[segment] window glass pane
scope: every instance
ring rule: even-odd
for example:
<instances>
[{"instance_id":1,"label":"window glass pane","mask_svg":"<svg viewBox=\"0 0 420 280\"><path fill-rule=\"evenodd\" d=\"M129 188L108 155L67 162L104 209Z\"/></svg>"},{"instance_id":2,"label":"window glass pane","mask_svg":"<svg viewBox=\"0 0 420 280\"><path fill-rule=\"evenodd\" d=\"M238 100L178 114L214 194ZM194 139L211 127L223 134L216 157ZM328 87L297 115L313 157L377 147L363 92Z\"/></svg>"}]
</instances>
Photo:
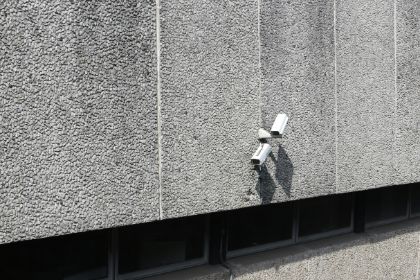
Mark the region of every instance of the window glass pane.
<instances>
[{"instance_id":1,"label":"window glass pane","mask_svg":"<svg viewBox=\"0 0 420 280\"><path fill-rule=\"evenodd\" d=\"M92 232L30 241L26 241L3 245L0 246L0 271L1 279L15 280L28 279L57 280L89 280L106 278L108 273L108 234L104 231Z\"/></svg>"},{"instance_id":2,"label":"window glass pane","mask_svg":"<svg viewBox=\"0 0 420 280\"><path fill-rule=\"evenodd\" d=\"M420 184L416 184L412 186L412 191L411 208L411 213L414 214L420 214Z\"/></svg>"},{"instance_id":3,"label":"window glass pane","mask_svg":"<svg viewBox=\"0 0 420 280\"><path fill-rule=\"evenodd\" d=\"M119 232L119 273L122 274L174 264L192 260L200 259L204 260L205 248L206 217L202 216L197 216L173 220L169 220L121 228Z\"/></svg>"},{"instance_id":4,"label":"window glass pane","mask_svg":"<svg viewBox=\"0 0 420 280\"><path fill-rule=\"evenodd\" d=\"M275 204L248 208L232 211L229 216L228 227L228 250L231 251L280 241L289 240L292 238L293 226L293 207L291 203L284 203L280 204Z\"/></svg>"},{"instance_id":5,"label":"window glass pane","mask_svg":"<svg viewBox=\"0 0 420 280\"><path fill-rule=\"evenodd\" d=\"M299 203L299 237L302 237L331 231L351 227L352 207L353 202L352 195L348 194L343 195L339 195L320 197L303 200Z\"/></svg>"},{"instance_id":6,"label":"window glass pane","mask_svg":"<svg viewBox=\"0 0 420 280\"><path fill-rule=\"evenodd\" d=\"M366 192L366 223L379 222L406 216L407 214L408 193L409 189L406 187L389 187L387 188L383 188L371 190Z\"/></svg>"}]
</instances>

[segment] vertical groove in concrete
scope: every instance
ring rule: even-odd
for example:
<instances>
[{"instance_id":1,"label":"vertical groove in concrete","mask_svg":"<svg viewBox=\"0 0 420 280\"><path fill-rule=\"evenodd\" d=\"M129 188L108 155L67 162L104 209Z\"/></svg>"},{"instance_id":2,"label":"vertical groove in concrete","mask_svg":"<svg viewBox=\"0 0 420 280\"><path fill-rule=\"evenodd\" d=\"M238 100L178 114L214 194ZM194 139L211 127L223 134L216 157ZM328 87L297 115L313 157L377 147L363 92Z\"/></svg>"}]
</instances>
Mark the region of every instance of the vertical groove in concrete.
<instances>
[{"instance_id":1,"label":"vertical groove in concrete","mask_svg":"<svg viewBox=\"0 0 420 280\"><path fill-rule=\"evenodd\" d=\"M258 86L259 96L259 105L258 103L259 111L259 122L260 128L264 128L263 125L263 120L262 111L263 107L262 94L262 78L263 80L262 74L261 53L262 55L261 36L261 0L257 0L257 9L258 17L257 15L258 23L257 27L258 41L258 48L259 46L258 55L259 55L258 60L259 82ZM258 188L261 189L261 181L258 177L257 185L258 183Z\"/></svg>"},{"instance_id":2,"label":"vertical groove in concrete","mask_svg":"<svg viewBox=\"0 0 420 280\"><path fill-rule=\"evenodd\" d=\"M395 97L394 112L393 124L394 122L393 135L393 149L394 153L392 159L393 169L395 173L396 171L396 160L395 153L397 149L397 132L398 122L397 118L398 116L397 112L398 108L398 98L397 77L397 0L394 0L394 91ZM395 179L391 180L395 182Z\"/></svg>"},{"instance_id":3,"label":"vertical groove in concrete","mask_svg":"<svg viewBox=\"0 0 420 280\"><path fill-rule=\"evenodd\" d=\"M338 111L337 90L337 11L336 13L337 5L336 0L334 0L334 9L333 7L334 18L333 22L334 28L334 32L333 30L334 36L334 87L335 109L335 161L335 191L333 192L337 192L339 182L338 181L338 165L337 161L338 157L338 131L337 133L338 125Z\"/></svg>"},{"instance_id":4,"label":"vertical groove in concrete","mask_svg":"<svg viewBox=\"0 0 420 280\"><path fill-rule=\"evenodd\" d=\"M261 42L261 0L257 0L257 9L258 17L257 15L258 21L258 37L259 55L258 59L259 77L259 117L260 125L262 128L263 123L262 118L262 75L261 54L261 47L262 49Z\"/></svg>"},{"instance_id":5,"label":"vertical groove in concrete","mask_svg":"<svg viewBox=\"0 0 420 280\"><path fill-rule=\"evenodd\" d=\"M159 164L158 168L159 184L159 218L163 220L162 201L162 147L161 142L162 135L161 112L161 90L160 63L161 56L160 49L160 0L156 0L156 53L157 75L157 107L158 113L157 111L158 127L158 164Z\"/></svg>"}]
</instances>

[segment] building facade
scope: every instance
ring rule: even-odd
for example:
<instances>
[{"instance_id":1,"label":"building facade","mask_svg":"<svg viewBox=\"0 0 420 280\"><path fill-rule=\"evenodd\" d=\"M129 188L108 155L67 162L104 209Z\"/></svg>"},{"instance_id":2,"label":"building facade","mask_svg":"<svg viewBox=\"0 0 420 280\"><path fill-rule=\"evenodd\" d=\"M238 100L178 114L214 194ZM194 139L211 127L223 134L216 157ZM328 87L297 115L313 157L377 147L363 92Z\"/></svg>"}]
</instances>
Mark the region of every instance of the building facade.
<instances>
[{"instance_id":1,"label":"building facade","mask_svg":"<svg viewBox=\"0 0 420 280\"><path fill-rule=\"evenodd\" d=\"M420 2L413 0L301 0L183 1L179 0L67 1L4 0L0 4L0 252L0 273L7 279L136 279L146 277L172 279L414 279L419 278L420 222L415 217L420 209L420 141ZM289 120L283 137L269 140L273 150L264 164L258 169L249 162L258 145L258 129L269 129L279 113L287 113Z\"/></svg>"}]
</instances>

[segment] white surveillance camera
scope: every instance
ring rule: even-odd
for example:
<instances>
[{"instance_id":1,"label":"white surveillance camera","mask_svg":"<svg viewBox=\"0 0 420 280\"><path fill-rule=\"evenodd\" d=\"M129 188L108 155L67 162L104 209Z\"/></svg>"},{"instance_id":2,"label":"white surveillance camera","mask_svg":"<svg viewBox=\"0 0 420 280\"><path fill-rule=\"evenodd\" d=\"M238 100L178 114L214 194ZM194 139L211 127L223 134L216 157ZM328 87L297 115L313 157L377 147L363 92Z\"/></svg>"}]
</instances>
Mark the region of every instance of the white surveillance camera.
<instances>
[{"instance_id":1,"label":"white surveillance camera","mask_svg":"<svg viewBox=\"0 0 420 280\"><path fill-rule=\"evenodd\" d=\"M271 147L269 144L265 143L261 143L259 147L253 156L251 160L251 163L255 165L262 165L266 160L271 151Z\"/></svg>"},{"instance_id":2,"label":"white surveillance camera","mask_svg":"<svg viewBox=\"0 0 420 280\"><path fill-rule=\"evenodd\" d=\"M287 125L288 117L286 114L278 114L271 129L271 135L274 137L282 137L283 134L286 126Z\"/></svg>"}]
</instances>

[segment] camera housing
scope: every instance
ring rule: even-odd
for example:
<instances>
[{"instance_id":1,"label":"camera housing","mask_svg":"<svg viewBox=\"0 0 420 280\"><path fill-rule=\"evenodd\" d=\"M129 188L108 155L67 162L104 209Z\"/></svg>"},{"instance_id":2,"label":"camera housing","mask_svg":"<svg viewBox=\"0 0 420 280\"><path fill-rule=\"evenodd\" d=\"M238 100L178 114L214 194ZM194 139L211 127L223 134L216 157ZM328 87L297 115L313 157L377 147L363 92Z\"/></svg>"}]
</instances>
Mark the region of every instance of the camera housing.
<instances>
[{"instance_id":1,"label":"camera housing","mask_svg":"<svg viewBox=\"0 0 420 280\"><path fill-rule=\"evenodd\" d=\"M272 137L282 137L288 121L288 116L285 114L278 114L273 124L271 129L271 133Z\"/></svg>"},{"instance_id":2,"label":"camera housing","mask_svg":"<svg viewBox=\"0 0 420 280\"><path fill-rule=\"evenodd\" d=\"M271 147L268 143L260 143L260 145L259 147L251 159L251 163L255 165L262 165L266 160L268 156L271 152L272 148Z\"/></svg>"}]
</instances>

